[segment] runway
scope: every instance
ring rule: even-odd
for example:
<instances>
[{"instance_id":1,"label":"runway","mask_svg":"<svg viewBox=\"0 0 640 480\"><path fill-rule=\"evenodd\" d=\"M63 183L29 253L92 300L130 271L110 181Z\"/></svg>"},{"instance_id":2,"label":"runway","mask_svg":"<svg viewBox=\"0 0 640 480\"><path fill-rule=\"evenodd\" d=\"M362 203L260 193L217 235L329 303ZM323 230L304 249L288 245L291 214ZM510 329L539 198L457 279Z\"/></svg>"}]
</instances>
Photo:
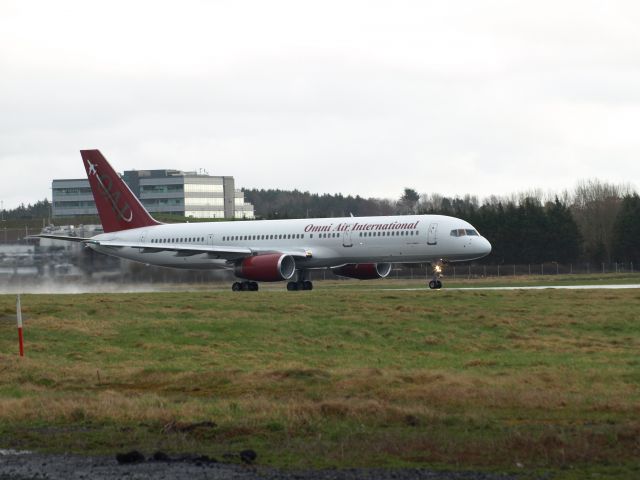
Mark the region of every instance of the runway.
<instances>
[{"instance_id":1,"label":"runway","mask_svg":"<svg viewBox=\"0 0 640 480\"><path fill-rule=\"evenodd\" d=\"M604 290L633 289L640 289L640 284L605 284L601 285L565 285L533 286L514 286L492 287L460 287L450 288L444 287L439 290L433 290L434 291L493 291L532 290L543 290L547 289L568 290ZM431 290L427 287L421 287L419 288L390 288L378 289L385 291L416 291Z\"/></svg>"}]
</instances>

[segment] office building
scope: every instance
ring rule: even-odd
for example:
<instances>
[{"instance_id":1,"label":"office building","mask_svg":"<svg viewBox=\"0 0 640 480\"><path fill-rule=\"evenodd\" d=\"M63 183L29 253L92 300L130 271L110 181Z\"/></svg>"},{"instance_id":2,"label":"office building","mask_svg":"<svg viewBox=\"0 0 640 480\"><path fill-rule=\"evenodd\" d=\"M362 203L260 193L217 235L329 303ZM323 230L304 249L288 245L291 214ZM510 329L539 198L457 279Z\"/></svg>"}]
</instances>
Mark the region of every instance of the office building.
<instances>
[{"instance_id":1,"label":"office building","mask_svg":"<svg viewBox=\"0 0 640 480\"><path fill-rule=\"evenodd\" d=\"M135 170L125 171L122 177L132 191L150 213L166 213L196 218L254 219L253 205L244 201L244 194L235 188L234 178L229 176L213 176L206 174L164 169L166 170ZM87 179L53 179L52 184L52 214L54 218L97 214L92 192Z\"/></svg>"}]
</instances>

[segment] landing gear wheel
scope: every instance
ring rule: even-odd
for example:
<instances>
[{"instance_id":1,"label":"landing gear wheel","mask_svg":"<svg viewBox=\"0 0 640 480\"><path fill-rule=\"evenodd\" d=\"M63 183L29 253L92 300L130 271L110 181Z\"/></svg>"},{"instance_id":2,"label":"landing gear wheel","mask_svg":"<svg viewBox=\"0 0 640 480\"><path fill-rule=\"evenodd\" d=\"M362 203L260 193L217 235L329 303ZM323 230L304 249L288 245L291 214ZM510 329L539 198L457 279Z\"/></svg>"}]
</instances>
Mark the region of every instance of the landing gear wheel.
<instances>
[{"instance_id":1,"label":"landing gear wheel","mask_svg":"<svg viewBox=\"0 0 640 480\"><path fill-rule=\"evenodd\" d=\"M297 281L289 281L287 284L287 291L296 291L311 290L313 289L313 285L309 278L309 271L302 269L297 271Z\"/></svg>"},{"instance_id":2,"label":"landing gear wheel","mask_svg":"<svg viewBox=\"0 0 640 480\"><path fill-rule=\"evenodd\" d=\"M257 282L244 281L242 282L234 282L232 285L232 291L258 291L259 287L257 283Z\"/></svg>"},{"instance_id":3,"label":"landing gear wheel","mask_svg":"<svg viewBox=\"0 0 640 480\"><path fill-rule=\"evenodd\" d=\"M437 287L437 281L435 280L431 280L428 285L430 289L436 289Z\"/></svg>"},{"instance_id":4,"label":"landing gear wheel","mask_svg":"<svg viewBox=\"0 0 640 480\"><path fill-rule=\"evenodd\" d=\"M441 289L442 287L442 282L439 280L437 280L436 283L436 289Z\"/></svg>"}]
</instances>

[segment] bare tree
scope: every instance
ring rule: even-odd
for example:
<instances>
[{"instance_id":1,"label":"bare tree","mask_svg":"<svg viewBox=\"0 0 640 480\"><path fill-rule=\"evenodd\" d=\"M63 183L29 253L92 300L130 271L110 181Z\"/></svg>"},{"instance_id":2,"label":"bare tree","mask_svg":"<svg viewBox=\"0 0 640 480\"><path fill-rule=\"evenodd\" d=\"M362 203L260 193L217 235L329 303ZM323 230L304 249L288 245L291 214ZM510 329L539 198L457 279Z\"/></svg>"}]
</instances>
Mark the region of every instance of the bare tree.
<instances>
[{"instance_id":1,"label":"bare tree","mask_svg":"<svg viewBox=\"0 0 640 480\"><path fill-rule=\"evenodd\" d=\"M601 181L597 179L580 180L575 189L572 207L572 212L584 241L584 250L588 257L607 262L611 261L612 247L612 238L613 226L624 196L632 193L633 189L627 184L617 185Z\"/></svg>"}]
</instances>

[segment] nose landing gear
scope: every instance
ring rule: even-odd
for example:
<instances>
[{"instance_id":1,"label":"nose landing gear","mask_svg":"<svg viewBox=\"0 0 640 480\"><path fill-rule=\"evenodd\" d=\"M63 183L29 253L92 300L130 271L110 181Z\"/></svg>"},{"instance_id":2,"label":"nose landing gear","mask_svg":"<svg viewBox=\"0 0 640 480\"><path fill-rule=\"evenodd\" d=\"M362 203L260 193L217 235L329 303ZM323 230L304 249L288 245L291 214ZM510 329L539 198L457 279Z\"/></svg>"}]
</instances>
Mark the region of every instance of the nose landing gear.
<instances>
[{"instance_id":1,"label":"nose landing gear","mask_svg":"<svg viewBox=\"0 0 640 480\"><path fill-rule=\"evenodd\" d=\"M433 270L433 278L429 281L428 285L430 289L441 289L443 284L440 279L442 276L443 266L443 262L437 262L432 264Z\"/></svg>"}]
</instances>

